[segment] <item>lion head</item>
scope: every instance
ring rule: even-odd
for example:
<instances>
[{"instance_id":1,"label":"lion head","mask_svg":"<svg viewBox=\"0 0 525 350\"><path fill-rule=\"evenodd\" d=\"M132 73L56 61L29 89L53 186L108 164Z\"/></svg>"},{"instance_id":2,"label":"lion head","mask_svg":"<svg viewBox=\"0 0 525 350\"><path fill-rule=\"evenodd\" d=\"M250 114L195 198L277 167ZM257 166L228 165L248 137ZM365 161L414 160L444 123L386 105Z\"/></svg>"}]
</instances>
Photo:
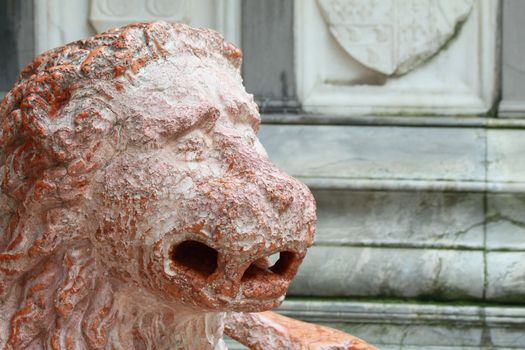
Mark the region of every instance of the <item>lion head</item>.
<instances>
[{"instance_id":1,"label":"lion head","mask_svg":"<svg viewBox=\"0 0 525 350\"><path fill-rule=\"evenodd\" d=\"M155 348L155 336L184 309L199 312L267 310L279 305L308 247L312 244L315 221L315 204L307 188L272 165L256 136L260 119L252 97L245 92L239 72L241 51L211 30L194 29L182 24L155 23L130 25L48 51L26 67L0 106L0 346L4 349L41 348L64 349L109 348L111 344L120 344L120 348ZM273 266L266 257L279 252L281 257Z\"/></svg>"}]
</instances>

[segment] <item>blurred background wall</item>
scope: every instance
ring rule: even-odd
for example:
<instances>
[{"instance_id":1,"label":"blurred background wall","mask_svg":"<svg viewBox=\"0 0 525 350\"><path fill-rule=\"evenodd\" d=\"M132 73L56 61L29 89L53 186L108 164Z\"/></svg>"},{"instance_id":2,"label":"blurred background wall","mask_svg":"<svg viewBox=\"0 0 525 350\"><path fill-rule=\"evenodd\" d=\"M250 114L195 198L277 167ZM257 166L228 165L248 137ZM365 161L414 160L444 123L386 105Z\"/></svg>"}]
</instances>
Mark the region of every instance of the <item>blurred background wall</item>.
<instances>
[{"instance_id":1,"label":"blurred background wall","mask_svg":"<svg viewBox=\"0 0 525 350\"><path fill-rule=\"evenodd\" d=\"M337 327L364 338L384 349L525 349L525 43L525 0L109 0L0 0L0 91L8 91L19 70L41 51L131 22L161 19L217 29L244 50L243 74L247 90L255 95L262 113L261 140L275 163L310 186L317 200L319 223L316 243L305 261L281 311L292 316Z\"/></svg>"}]
</instances>

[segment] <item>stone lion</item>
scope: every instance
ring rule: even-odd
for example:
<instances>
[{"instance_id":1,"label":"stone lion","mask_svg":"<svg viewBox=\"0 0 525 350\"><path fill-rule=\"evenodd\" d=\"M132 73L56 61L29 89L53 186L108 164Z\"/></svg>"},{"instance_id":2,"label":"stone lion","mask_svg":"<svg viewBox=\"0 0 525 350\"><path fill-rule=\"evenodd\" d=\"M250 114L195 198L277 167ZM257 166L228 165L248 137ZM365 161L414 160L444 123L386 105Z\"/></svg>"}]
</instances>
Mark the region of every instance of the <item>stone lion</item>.
<instances>
[{"instance_id":1,"label":"stone lion","mask_svg":"<svg viewBox=\"0 0 525 350\"><path fill-rule=\"evenodd\" d=\"M244 314L278 307L308 247L312 244L316 219L314 199L306 187L272 165L256 136L260 118L252 97L245 92L239 72L242 52L215 32L181 25L160 22L131 25L47 51L26 67L0 107L0 349L226 349L221 335L226 332L255 349L313 348L339 349L362 348L364 343L343 333L297 322L271 313ZM267 257L279 252L280 259L273 265Z\"/></svg>"}]
</instances>

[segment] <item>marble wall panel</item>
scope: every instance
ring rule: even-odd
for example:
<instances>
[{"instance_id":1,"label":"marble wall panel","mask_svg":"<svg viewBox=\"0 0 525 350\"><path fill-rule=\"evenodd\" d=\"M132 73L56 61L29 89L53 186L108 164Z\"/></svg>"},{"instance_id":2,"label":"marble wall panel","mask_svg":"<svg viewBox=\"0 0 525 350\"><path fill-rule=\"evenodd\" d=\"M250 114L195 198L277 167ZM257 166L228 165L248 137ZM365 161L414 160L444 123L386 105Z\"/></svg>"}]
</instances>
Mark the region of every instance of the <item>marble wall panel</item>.
<instances>
[{"instance_id":1,"label":"marble wall panel","mask_svg":"<svg viewBox=\"0 0 525 350\"><path fill-rule=\"evenodd\" d=\"M488 250L525 250L525 195L521 194L489 194L487 197L487 224L486 228L487 232L486 244Z\"/></svg>"},{"instance_id":2,"label":"marble wall panel","mask_svg":"<svg viewBox=\"0 0 525 350\"><path fill-rule=\"evenodd\" d=\"M513 182L525 182L525 139L523 130L517 129L489 129L487 132L487 177L490 181Z\"/></svg>"},{"instance_id":3,"label":"marble wall panel","mask_svg":"<svg viewBox=\"0 0 525 350\"><path fill-rule=\"evenodd\" d=\"M483 253L479 251L469 251L426 249L401 249L328 246L313 246L305 259L290 289L290 295L321 296L397 297L412 297L438 299L479 299L483 298L484 274Z\"/></svg>"},{"instance_id":4,"label":"marble wall panel","mask_svg":"<svg viewBox=\"0 0 525 350\"><path fill-rule=\"evenodd\" d=\"M489 252L486 257L487 263L487 299L505 302L523 303L525 291L525 252Z\"/></svg>"},{"instance_id":5,"label":"marble wall panel","mask_svg":"<svg viewBox=\"0 0 525 350\"><path fill-rule=\"evenodd\" d=\"M435 247L454 249L460 247L465 247L482 250L484 242L484 194L476 193L409 192L319 190L315 190L314 194L318 207L317 244L345 244L378 246Z\"/></svg>"},{"instance_id":6,"label":"marble wall panel","mask_svg":"<svg viewBox=\"0 0 525 350\"><path fill-rule=\"evenodd\" d=\"M263 125L259 136L273 161L286 171L296 176L307 177L364 178L398 180L414 179L423 180L476 180L480 181L485 179L484 154L484 134L483 129L471 128L467 129L455 128L415 128L411 127L321 126Z\"/></svg>"}]
</instances>

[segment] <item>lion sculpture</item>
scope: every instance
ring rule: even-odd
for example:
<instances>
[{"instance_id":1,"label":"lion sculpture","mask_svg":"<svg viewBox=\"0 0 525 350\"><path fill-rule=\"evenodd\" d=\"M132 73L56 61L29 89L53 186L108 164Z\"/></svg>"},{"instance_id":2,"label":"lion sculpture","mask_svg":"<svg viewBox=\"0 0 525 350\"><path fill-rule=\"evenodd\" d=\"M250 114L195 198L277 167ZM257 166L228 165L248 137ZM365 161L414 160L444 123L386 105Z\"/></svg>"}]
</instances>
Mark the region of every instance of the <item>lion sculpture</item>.
<instances>
[{"instance_id":1,"label":"lion sculpture","mask_svg":"<svg viewBox=\"0 0 525 350\"><path fill-rule=\"evenodd\" d=\"M14 87L5 97L0 108L0 349L227 349L222 339L223 331L254 349L373 349L364 342L341 332L297 321L266 311L279 305L306 252L313 241L316 218L314 199L306 187L272 165L256 136L260 118L252 97L245 92L239 72L242 52L213 31L162 22L129 25L43 53L22 71ZM279 252L280 259L272 265L268 257Z\"/></svg>"}]
</instances>

